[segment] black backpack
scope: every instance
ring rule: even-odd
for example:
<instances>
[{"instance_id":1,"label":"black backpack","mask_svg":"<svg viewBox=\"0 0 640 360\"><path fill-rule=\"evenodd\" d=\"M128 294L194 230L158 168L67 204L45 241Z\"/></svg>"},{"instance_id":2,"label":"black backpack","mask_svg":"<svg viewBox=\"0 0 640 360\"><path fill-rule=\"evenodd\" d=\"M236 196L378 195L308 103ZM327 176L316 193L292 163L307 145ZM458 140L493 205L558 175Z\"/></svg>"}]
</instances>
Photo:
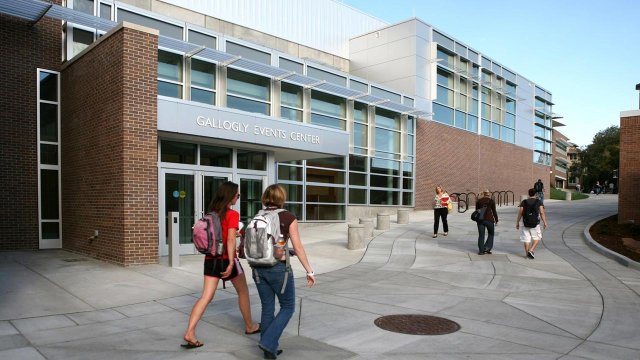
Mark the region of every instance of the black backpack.
<instances>
[{"instance_id":1,"label":"black backpack","mask_svg":"<svg viewBox=\"0 0 640 360\"><path fill-rule=\"evenodd\" d=\"M542 192L543 190L543 186L542 182L536 182L534 185L534 190L537 192Z\"/></svg>"},{"instance_id":2,"label":"black backpack","mask_svg":"<svg viewBox=\"0 0 640 360\"><path fill-rule=\"evenodd\" d=\"M530 203L528 199L522 201L521 206L523 209L523 222L525 227L530 228L534 228L540 223L539 216L539 209L540 203L538 199L535 199L533 203Z\"/></svg>"}]
</instances>

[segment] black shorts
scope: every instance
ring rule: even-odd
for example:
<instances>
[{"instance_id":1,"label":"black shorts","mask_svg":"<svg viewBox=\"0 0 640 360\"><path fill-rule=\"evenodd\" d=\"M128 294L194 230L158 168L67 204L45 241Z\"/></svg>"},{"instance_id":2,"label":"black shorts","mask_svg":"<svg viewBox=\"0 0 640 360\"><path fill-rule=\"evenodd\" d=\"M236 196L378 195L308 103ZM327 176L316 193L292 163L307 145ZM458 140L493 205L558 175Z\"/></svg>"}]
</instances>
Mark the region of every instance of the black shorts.
<instances>
[{"instance_id":1,"label":"black shorts","mask_svg":"<svg viewBox=\"0 0 640 360\"><path fill-rule=\"evenodd\" d=\"M245 273L238 259L234 259L235 265L230 275L226 278L222 278L221 273L225 271L230 261L227 259L204 259L204 275L207 276L216 277L226 281L227 280L231 280L240 274Z\"/></svg>"}]
</instances>

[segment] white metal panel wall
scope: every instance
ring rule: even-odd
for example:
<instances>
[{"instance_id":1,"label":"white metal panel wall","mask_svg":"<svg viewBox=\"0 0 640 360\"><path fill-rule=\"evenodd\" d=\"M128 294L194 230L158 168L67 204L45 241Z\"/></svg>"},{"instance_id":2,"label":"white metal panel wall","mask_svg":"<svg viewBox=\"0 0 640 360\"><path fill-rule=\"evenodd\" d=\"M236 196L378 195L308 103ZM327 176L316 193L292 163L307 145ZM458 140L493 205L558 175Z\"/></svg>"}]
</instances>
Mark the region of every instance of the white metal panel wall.
<instances>
[{"instance_id":1,"label":"white metal panel wall","mask_svg":"<svg viewBox=\"0 0 640 360\"><path fill-rule=\"evenodd\" d=\"M349 39L358 35L375 30L388 25L387 23L351 7L333 0L162 0L162 1L269 34L327 52L345 58L349 58Z\"/></svg>"}]
</instances>

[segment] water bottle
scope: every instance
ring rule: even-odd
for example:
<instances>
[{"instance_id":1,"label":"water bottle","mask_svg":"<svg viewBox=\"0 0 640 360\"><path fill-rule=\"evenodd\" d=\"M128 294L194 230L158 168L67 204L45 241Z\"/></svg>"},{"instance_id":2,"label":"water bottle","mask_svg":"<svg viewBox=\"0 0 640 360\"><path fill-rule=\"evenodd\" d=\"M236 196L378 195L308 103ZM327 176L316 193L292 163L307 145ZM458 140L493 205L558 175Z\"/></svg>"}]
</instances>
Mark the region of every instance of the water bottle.
<instances>
[{"instance_id":1,"label":"water bottle","mask_svg":"<svg viewBox=\"0 0 640 360\"><path fill-rule=\"evenodd\" d=\"M222 240L221 240L216 243L216 255L220 256L221 254L222 256L223 252L224 245Z\"/></svg>"}]
</instances>

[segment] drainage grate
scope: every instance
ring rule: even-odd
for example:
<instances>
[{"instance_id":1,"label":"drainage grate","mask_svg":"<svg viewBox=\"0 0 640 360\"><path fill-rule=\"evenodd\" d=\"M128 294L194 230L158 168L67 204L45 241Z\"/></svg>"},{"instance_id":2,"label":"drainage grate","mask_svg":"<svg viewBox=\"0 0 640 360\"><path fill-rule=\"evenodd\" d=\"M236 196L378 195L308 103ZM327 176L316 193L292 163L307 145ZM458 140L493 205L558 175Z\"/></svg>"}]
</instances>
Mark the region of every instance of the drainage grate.
<instances>
[{"instance_id":1,"label":"drainage grate","mask_svg":"<svg viewBox=\"0 0 640 360\"><path fill-rule=\"evenodd\" d=\"M69 258L67 259L63 259L64 262L78 262L87 261L87 259L79 258Z\"/></svg>"},{"instance_id":2,"label":"drainage grate","mask_svg":"<svg viewBox=\"0 0 640 360\"><path fill-rule=\"evenodd\" d=\"M378 318L374 321L375 325L385 330L400 333L414 335L439 335L452 333L460 330L460 325L453 321L444 318L426 315L400 314L402 315L389 315Z\"/></svg>"}]
</instances>

